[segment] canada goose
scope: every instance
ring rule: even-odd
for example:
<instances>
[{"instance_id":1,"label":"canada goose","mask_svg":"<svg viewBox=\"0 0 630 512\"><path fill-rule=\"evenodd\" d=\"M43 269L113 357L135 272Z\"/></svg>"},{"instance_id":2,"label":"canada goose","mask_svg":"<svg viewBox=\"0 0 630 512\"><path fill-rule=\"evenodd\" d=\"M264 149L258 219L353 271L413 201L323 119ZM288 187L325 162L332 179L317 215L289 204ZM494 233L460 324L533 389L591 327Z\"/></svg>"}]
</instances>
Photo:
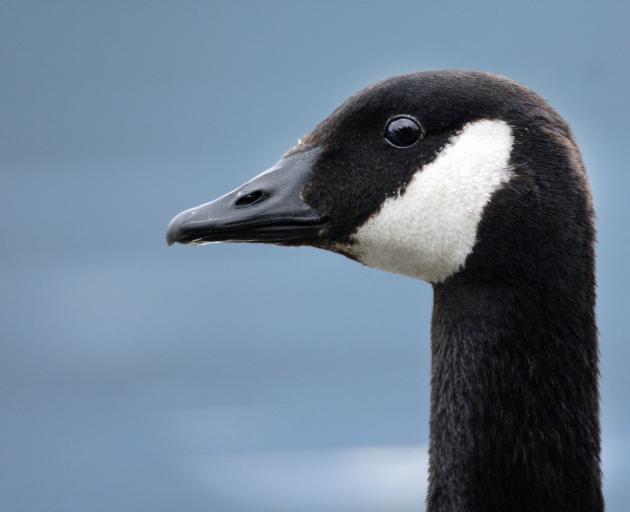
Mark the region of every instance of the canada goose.
<instances>
[{"instance_id":1,"label":"canada goose","mask_svg":"<svg viewBox=\"0 0 630 512\"><path fill-rule=\"evenodd\" d=\"M423 279L433 285L432 352L432 387L429 484L427 503L428 512L519 512L602 511L604 506L601 493L597 334L595 321L594 226L589 186L581 156L567 124L540 96L511 80L482 72L438 71L397 76L372 85L353 96L284 155L275 166L217 200L180 213L169 223L167 243L250 242L315 246L340 253L370 266Z\"/></svg>"}]
</instances>

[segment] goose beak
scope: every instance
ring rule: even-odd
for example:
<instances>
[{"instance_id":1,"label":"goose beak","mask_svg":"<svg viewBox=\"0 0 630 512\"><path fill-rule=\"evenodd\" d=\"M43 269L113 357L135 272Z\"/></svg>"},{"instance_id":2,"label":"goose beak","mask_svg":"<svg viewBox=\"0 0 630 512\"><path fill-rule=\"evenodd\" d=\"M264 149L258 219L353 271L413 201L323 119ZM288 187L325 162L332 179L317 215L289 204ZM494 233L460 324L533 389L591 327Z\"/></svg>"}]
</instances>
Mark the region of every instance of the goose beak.
<instances>
[{"instance_id":1,"label":"goose beak","mask_svg":"<svg viewBox=\"0 0 630 512\"><path fill-rule=\"evenodd\" d=\"M169 246L176 242L184 244L202 244L212 242L259 242L283 244L298 244L316 240L326 220L302 200L302 192L312 172L313 166L321 151L320 147L292 154L284 158L273 167L254 178L235 190L211 202L183 211L173 218L167 227L166 240Z\"/></svg>"}]
</instances>

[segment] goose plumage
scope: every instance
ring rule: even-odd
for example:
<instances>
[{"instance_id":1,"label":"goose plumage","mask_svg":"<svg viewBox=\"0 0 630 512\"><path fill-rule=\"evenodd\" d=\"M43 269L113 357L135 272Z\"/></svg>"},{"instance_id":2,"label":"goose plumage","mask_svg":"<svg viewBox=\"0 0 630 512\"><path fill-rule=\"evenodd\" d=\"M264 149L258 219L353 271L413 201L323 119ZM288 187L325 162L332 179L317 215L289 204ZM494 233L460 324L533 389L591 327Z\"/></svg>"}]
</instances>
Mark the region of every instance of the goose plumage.
<instances>
[{"instance_id":1,"label":"goose plumage","mask_svg":"<svg viewBox=\"0 0 630 512\"><path fill-rule=\"evenodd\" d=\"M568 124L539 95L509 79L482 72L436 71L397 76L369 86L347 100L270 169L217 200L182 212L168 225L167 242L198 244L214 241L307 245L334 251L372 267L423 279L433 286L430 462L427 507L428 512L523 512L602 512L598 378L598 343L595 316L595 232L589 183L580 154Z\"/></svg>"}]
</instances>

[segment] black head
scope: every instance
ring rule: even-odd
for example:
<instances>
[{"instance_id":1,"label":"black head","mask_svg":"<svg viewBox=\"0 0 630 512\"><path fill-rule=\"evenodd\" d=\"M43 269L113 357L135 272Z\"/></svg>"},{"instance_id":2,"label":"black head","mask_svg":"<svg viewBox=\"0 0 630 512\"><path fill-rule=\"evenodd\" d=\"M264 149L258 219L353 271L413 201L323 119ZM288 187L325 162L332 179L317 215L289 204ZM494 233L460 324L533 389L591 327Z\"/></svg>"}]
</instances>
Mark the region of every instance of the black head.
<instances>
[{"instance_id":1,"label":"black head","mask_svg":"<svg viewBox=\"0 0 630 512\"><path fill-rule=\"evenodd\" d=\"M537 195L540 180L547 171L549 159L566 159L574 154L578 171L582 168L567 125L539 96L510 80L480 72L443 71L418 73L391 78L368 87L350 98L285 155L275 166L222 198L178 214L168 227L168 243L243 242L263 242L287 245L309 245L336 251L369 265L438 282L460 270L472 252L484 253L477 249L482 219L497 233L505 233L532 206L551 199ZM564 194L566 187L584 189L584 176L578 172L556 191ZM500 190L504 211L490 214ZM495 236L493 251L501 254L502 246Z\"/></svg>"}]
</instances>

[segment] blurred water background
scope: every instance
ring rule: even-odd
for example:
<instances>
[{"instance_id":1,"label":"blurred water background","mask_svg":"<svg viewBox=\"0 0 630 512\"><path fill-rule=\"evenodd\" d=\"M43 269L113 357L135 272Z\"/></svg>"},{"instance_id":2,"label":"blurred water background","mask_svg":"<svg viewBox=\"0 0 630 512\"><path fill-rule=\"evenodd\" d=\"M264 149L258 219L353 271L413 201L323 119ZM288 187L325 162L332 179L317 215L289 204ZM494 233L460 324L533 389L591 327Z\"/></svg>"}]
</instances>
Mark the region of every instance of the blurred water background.
<instances>
[{"instance_id":1,"label":"blurred water background","mask_svg":"<svg viewBox=\"0 0 630 512\"><path fill-rule=\"evenodd\" d=\"M628 329L629 241L629 6L628 2L316 2L68 1L42 2L0 0L0 455L0 508L6 512L103 511L418 511L423 509L428 428L430 287L424 283L367 269L339 256L313 250L253 246L165 247L166 222L179 210L212 199L269 166L350 94L373 81L398 73L437 68L475 68L506 74L545 95L572 124L590 171L599 218L599 323L601 334L605 490L609 512L630 511L630 386Z\"/></svg>"}]
</instances>

